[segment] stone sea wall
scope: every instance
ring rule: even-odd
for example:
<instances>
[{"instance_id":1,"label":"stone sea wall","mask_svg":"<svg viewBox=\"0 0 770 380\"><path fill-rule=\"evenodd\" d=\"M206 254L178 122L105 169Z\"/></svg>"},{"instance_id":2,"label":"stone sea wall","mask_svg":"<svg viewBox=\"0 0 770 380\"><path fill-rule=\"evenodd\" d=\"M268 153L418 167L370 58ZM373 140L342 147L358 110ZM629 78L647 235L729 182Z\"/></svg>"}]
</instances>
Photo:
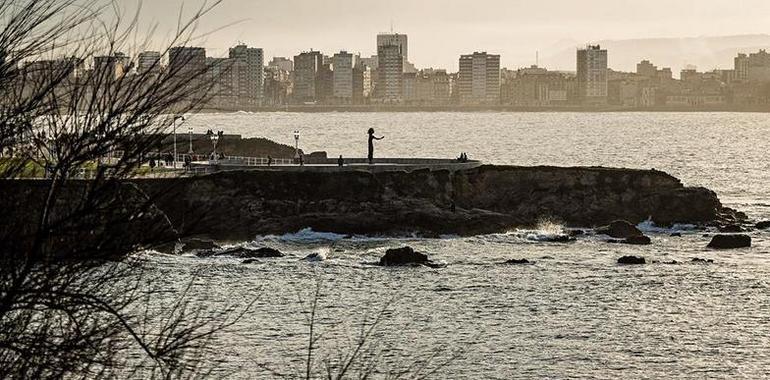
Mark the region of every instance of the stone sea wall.
<instances>
[{"instance_id":1,"label":"stone sea wall","mask_svg":"<svg viewBox=\"0 0 770 380\"><path fill-rule=\"evenodd\" d=\"M546 218L577 227L593 227L621 219L636 223L651 218L660 225L679 223L707 224L732 217L733 211L722 207L715 193L705 188L685 187L678 179L659 171L582 167L569 168L555 167L484 166L462 171L426 170L371 173L366 171L324 172L240 171L219 173L201 177L166 179L147 179L135 181L168 217L182 235L200 235L222 240L247 240L261 234L283 234L309 227L315 230L351 234L420 234L426 236L449 234L467 235L505 231L516 226L531 226Z\"/></svg>"}]
</instances>

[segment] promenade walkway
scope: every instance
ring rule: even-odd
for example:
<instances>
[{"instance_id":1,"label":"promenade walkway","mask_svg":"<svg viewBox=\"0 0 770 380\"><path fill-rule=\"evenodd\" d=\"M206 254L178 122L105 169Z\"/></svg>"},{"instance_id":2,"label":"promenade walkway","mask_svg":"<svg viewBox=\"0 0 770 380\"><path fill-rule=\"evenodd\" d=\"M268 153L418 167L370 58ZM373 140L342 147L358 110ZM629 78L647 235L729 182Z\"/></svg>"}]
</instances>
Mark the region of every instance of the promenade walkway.
<instances>
[{"instance_id":1,"label":"promenade walkway","mask_svg":"<svg viewBox=\"0 0 770 380\"><path fill-rule=\"evenodd\" d=\"M344 166L339 166L336 158L328 158L322 159L316 158L310 159L303 165L299 165L293 160L284 159L280 160L274 159L270 166L265 158L225 157L226 158L213 161L193 161L190 168L194 172L204 171L209 172L240 170L302 171L325 172L356 171L360 170L374 172L428 170L448 170L453 171L470 169L483 165L480 161L469 160L462 162L455 159L400 158L385 158L375 159L373 164L369 164L367 158L350 158L344 159Z\"/></svg>"}]
</instances>

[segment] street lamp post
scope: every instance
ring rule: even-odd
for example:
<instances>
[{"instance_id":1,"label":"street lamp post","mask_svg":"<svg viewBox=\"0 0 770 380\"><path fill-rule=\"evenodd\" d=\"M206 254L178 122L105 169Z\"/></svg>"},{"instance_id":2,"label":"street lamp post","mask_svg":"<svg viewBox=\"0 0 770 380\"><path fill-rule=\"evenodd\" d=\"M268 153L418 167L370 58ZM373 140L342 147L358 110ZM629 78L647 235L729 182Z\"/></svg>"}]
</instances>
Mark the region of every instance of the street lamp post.
<instances>
[{"instance_id":1,"label":"street lamp post","mask_svg":"<svg viewBox=\"0 0 770 380\"><path fill-rule=\"evenodd\" d=\"M173 166L175 170L177 167L177 160L178 156L177 147L177 138L176 129L177 125L176 124L178 119L181 119L183 123L186 120L184 116L175 116L173 120L173 137L174 149Z\"/></svg>"},{"instance_id":2,"label":"street lamp post","mask_svg":"<svg viewBox=\"0 0 770 380\"><path fill-rule=\"evenodd\" d=\"M193 153L192 139L193 133L193 129L192 127L188 127L189 139L189 147L188 154L192 155Z\"/></svg>"},{"instance_id":3,"label":"street lamp post","mask_svg":"<svg viewBox=\"0 0 770 380\"><path fill-rule=\"evenodd\" d=\"M219 140L219 139L223 137L223 131L219 131L215 134L212 130L208 130L207 134L211 140L212 141L213 149L214 163L218 163L218 158L216 150L217 144Z\"/></svg>"},{"instance_id":4,"label":"street lamp post","mask_svg":"<svg viewBox=\"0 0 770 380\"><path fill-rule=\"evenodd\" d=\"M295 130L294 132L295 146L295 155L294 157L295 161L298 161L300 157L299 154L298 144L300 137L300 132L299 130Z\"/></svg>"}]
</instances>

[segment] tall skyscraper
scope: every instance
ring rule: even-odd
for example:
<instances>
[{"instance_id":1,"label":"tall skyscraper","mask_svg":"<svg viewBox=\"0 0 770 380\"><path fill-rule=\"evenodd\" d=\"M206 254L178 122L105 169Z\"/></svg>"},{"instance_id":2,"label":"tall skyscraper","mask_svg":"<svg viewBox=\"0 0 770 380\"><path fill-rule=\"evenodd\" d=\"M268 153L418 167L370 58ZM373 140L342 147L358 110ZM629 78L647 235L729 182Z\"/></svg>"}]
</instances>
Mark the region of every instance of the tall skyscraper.
<instances>
[{"instance_id":1,"label":"tall skyscraper","mask_svg":"<svg viewBox=\"0 0 770 380\"><path fill-rule=\"evenodd\" d=\"M261 105L263 96L264 76L264 65L263 50L260 48L250 48L242 44L229 49L229 56L233 61L233 67L232 67L235 84L236 95L239 103L243 105L250 106Z\"/></svg>"},{"instance_id":2,"label":"tall skyscraper","mask_svg":"<svg viewBox=\"0 0 770 380\"><path fill-rule=\"evenodd\" d=\"M313 50L309 52L304 52L294 57L294 78L293 101L297 103L314 102L318 101L319 79L319 71L322 67L323 63L323 57L321 53Z\"/></svg>"},{"instance_id":3,"label":"tall skyscraper","mask_svg":"<svg viewBox=\"0 0 770 380\"><path fill-rule=\"evenodd\" d=\"M607 102L608 88L608 74L607 70L608 64L608 54L606 49L601 49L600 45L589 45L584 49L577 50L577 76L578 92L580 99L583 103L603 104Z\"/></svg>"},{"instance_id":4,"label":"tall skyscraper","mask_svg":"<svg viewBox=\"0 0 770 380\"><path fill-rule=\"evenodd\" d=\"M458 85L460 103L468 105L494 105L500 103L500 56L489 54L485 52L474 52L473 54L461 55L459 62Z\"/></svg>"},{"instance_id":5,"label":"tall skyscraper","mask_svg":"<svg viewBox=\"0 0 770 380\"><path fill-rule=\"evenodd\" d=\"M378 50L381 46L397 46L404 60L408 60L408 38L406 34L390 33L382 33L377 35L377 46Z\"/></svg>"},{"instance_id":6,"label":"tall skyscraper","mask_svg":"<svg viewBox=\"0 0 770 380\"><path fill-rule=\"evenodd\" d=\"M401 54L402 48L397 45L383 45L378 47L378 79L376 87L377 97L386 103L400 103L402 99L403 66L404 60Z\"/></svg>"},{"instance_id":7,"label":"tall skyscraper","mask_svg":"<svg viewBox=\"0 0 770 380\"><path fill-rule=\"evenodd\" d=\"M341 51L333 56L332 60L333 72L333 95L335 101L348 104L352 102L353 94L353 79L354 75L353 71L355 64L355 59L354 55L345 51Z\"/></svg>"}]
</instances>

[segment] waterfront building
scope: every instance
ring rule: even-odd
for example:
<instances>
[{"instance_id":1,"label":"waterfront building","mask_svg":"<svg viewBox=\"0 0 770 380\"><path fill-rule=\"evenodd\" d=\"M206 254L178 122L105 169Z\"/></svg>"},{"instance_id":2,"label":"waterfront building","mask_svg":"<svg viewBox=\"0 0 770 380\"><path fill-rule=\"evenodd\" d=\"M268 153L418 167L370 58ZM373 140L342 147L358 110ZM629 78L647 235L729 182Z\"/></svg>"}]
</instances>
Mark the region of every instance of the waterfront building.
<instances>
[{"instance_id":1,"label":"waterfront building","mask_svg":"<svg viewBox=\"0 0 770 380\"><path fill-rule=\"evenodd\" d=\"M607 103L608 89L608 53L606 49L601 49L600 45L589 45L584 49L577 49L577 74L578 94L582 103L589 104L602 104Z\"/></svg>"},{"instance_id":2,"label":"waterfront building","mask_svg":"<svg viewBox=\"0 0 770 380\"><path fill-rule=\"evenodd\" d=\"M161 70L161 56L160 52L154 51L146 51L139 54L137 58L137 74L144 74L148 73L153 74L160 74Z\"/></svg>"},{"instance_id":3,"label":"waterfront building","mask_svg":"<svg viewBox=\"0 0 770 380\"><path fill-rule=\"evenodd\" d=\"M198 47L174 47L169 50L168 72L172 72L175 77L178 73L196 75L201 72L206 68L206 52L204 48Z\"/></svg>"},{"instance_id":4,"label":"waterfront building","mask_svg":"<svg viewBox=\"0 0 770 380\"><path fill-rule=\"evenodd\" d=\"M335 54L332 59L333 75L333 95L335 103L348 104L352 103L354 95L354 68L356 64L354 55L345 51L340 52Z\"/></svg>"},{"instance_id":5,"label":"waterfront building","mask_svg":"<svg viewBox=\"0 0 770 380\"><path fill-rule=\"evenodd\" d=\"M402 47L395 45L378 46L378 78L376 88L378 98L385 103L400 103L403 99L403 64Z\"/></svg>"},{"instance_id":6,"label":"waterfront building","mask_svg":"<svg viewBox=\"0 0 770 380\"><path fill-rule=\"evenodd\" d=\"M242 107L251 107L261 105L263 96L264 82L264 65L263 50L260 48L250 48L243 44L234 47L229 50L229 56L232 66L232 72L234 83L233 89L235 93L238 105Z\"/></svg>"},{"instance_id":7,"label":"waterfront building","mask_svg":"<svg viewBox=\"0 0 770 380\"><path fill-rule=\"evenodd\" d=\"M294 65L292 60L284 57L273 57L271 61L266 65L270 68L275 68L291 73L294 69Z\"/></svg>"},{"instance_id":8,"label":"waterfront building","mask_svg":"<svg viewBox=\"0 0 770 380\"><path fill-rule=\"evenodd\" d=\"M489 54L485 52L475 52L472 54L462 55L459 60L458 86L459 88L459 100L461 104L470 105L492 105L500 103L500 85L501 81L500 56Z\"/></svg>"},{"instance_id":9,"label":"waterfront building","mask_svg":"<svg viewBox=\"0 0 770 380\"><path fill-rule=\"evenodd\" d=\"M238 93L237 89L238 83L234 74L234 60L231 58L218 58L206 57L206 68L205 81L209 95L206 105L210 108L222 110L234 110L238 109Z\"/></svg>"},{"instance_id":10,"label":"waterfront building","mask_svg":"<svg viewBox=\"0 0 770 380\"><path fill-rule=\"evenodd\" d=\"M323 57L321 53L312 50L308 52L304 52L294 57L294 86L292 98L295 103L314 103L318 101L318 96L320 92L318 88L319 74L323 64Z\"/></svg>"},{"instance_id":11,"label":"waterfront building","mask_svg":"<svg viewBox=\"0 0 770 380\"><path fill-rule=\"evenodd\" d=\"M770 82L770 55L763 48L756 53L752 53L748 55L744 54L739 54L734 60L734 77L736 81L741 81L757 83L761 83Z\"/></svg>"},{"instance_id":12,"label":"waterfront building","mask_svg":"<svg viewBox=\"0 0 770 380\"><path fill-rule=\"evenodd\" d=\"M130 68L130 58L123 53L117 52L112 55L106 56L95 56L93 70L97 75L104 76L103 78L107 80L115 80L127 74Z\"/></svg>"}]
</instances>

